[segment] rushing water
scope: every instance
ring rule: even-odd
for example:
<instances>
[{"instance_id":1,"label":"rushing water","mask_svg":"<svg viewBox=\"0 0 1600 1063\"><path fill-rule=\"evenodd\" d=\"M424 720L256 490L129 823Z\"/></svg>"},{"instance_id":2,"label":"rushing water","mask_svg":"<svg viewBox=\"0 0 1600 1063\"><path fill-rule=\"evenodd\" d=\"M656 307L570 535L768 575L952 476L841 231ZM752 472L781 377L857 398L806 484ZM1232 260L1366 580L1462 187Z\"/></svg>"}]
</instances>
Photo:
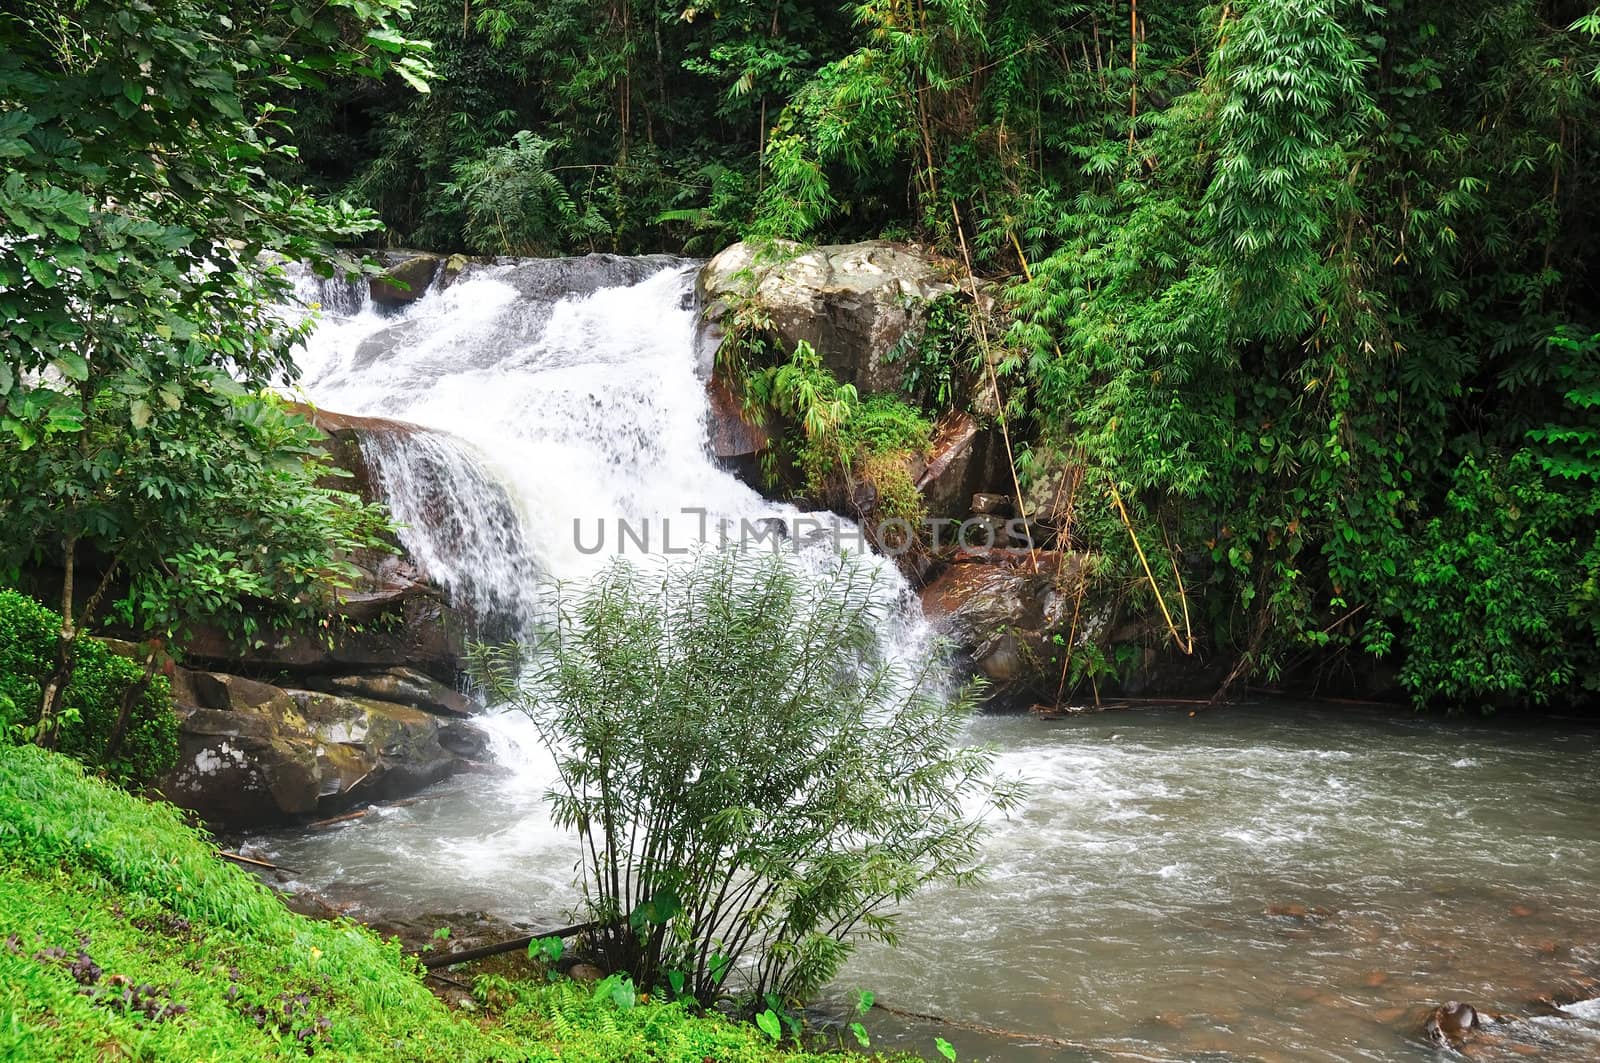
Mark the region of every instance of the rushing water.
<instances>
[{"instance_id":1,"label":"rushing water","mask_svg":"<svg viewBox=\"0 0 1600 1063\"><path fill-rule=\"evenodd\" d=\"M892 1006L1084 1045L1079 1050L875 1015L868 1023L882 1042L925 1051L936 1033L956 1043L964 1059L1421 1059L1431 1051L1417 1038L1428 1006L1458 998L1489 1011L1529 1015L1533 1000L1600 968L1600 736L1590 730L1402 719L1280 703L1218 710L1194 718L1177 709L1119 712L1062 723L987 716L973 722L973 737L999 746L1001 767L1032 785L1027 807L994 827L984 885L923 894L906 909L901 947L865 949L847 968L838 989L869 988ZM300 870L307 883L363 910L485 911L547 927L566 917L577 846L547 823L540 797L547 776L520 720L492 722L508 777L466 776L441 784L415 804L382 810L339 830L257 838L268 858ZM1584 1022L1535 1019L1501 1028L1504 1043L1480 1045L1479 1058L1600 1058L1600 1014Z\"/></svg>"},{"instance_id":2,"label":"rushing water","mask_svg":"<svg viewBox=\"0 0 1600 1063\"><path fill-rule=\"evenodd\" d=\"M837 988L866 987L897 1008L1012 1032L983 1032L876 1013L867 1022L880 1043L928 1053L935 1033L951 1040L968 1060L1425 1059L1418 1033L1428 1007L1451 998L1526 1017L1476 1045L1478 1058L1600 1059L1600 1014L1585 1004L1570 1018L1537 1016L1528 1004L1600 970L1600 738L1586 730L1408 719L1277 703L1190 715L1178 709L1117 713L1058 723L990 716L973 721L972 738L997 745L1001 768L1032 785L1028 806L994 826L983 886L934 890L907 906L900 949L867 948L850 963ZM481 266L398 313L383 314L347 291L306 286L330 310L305 359L305 394L330 410L408 420L426 431L373 434L364 447L403 522L406 547L462 601L492 611L527 609L543 579L584 575L608 553L582 550L572 524L601 518L659 522L693 506L721 516L784 515L716 466L704 450L704 359L695 352L689 264L674 259L590 259ZM577 844L550 825L541 800L551 774L525 720L487 719L501 773L462 776L334 830L267 834L250 843L316 890L361 912L478 910L548 927L569 914ZM896 640L921 640L921 618L907 609Z\"/></svg>"}]
</instances>

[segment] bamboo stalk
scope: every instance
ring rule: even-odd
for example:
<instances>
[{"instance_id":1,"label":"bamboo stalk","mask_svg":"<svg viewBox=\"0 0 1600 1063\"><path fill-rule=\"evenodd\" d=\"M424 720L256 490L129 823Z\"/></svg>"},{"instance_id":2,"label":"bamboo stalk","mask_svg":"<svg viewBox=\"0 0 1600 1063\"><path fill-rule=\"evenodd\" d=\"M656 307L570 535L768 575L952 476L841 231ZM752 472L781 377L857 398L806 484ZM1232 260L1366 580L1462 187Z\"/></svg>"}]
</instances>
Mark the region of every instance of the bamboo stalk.
<instances>
[{"instance_id":1,"label":"bamboo stalk","mask_svg":"<svg viewBox=\"0 0 1600 1063\"><path fill-rule=\"evenodd\" d=\"M973 263L964 233L959 207L952 198L951 205L959 241L967 271L970 291L974 305L975 320L978 326L980 348L990 384L994 392L998 408L997 419L1001 430L1016 498L1017 510L1026 530L1029 524L1026 503L1020 487L1006 413L1006 404L995 373L987 331L978 303L978 295ZM1039 572L1038 556L1030 529L1027 535L1030 564L1035 573Z\"/></svg>"},{"instance_id":2,"label":"bamboo stalk","mask_svg":"<svg viewBox=\"0 0 1600 1063\"><path fill-rule=\"evenodd\" d=\"M1194 648L1192 635L1186 639L1178 634L1175 624L1132 524L1120 495L1114 485L1107 486L1123 523L1129 534L1170 632L1184 654L1191 655Z\"/></svg>"}]
</instances>

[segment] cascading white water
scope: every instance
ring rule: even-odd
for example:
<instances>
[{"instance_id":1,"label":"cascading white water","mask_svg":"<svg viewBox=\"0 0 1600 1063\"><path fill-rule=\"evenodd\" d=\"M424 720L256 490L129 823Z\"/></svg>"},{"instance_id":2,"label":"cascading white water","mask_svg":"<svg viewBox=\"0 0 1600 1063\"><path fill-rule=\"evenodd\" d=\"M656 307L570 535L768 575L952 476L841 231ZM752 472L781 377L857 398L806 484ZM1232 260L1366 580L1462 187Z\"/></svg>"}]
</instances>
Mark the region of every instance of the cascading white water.
<instances>
[{"instance_id":1,"label":"cascading white water","mask_svg":"<svg viewBox=\"0 0 1600 1063\"><path fill-rule=\"evenodd\" d=\"M668 562L701 541L735 538L761 518L777 518L793 529L802 513L770 502L718 465L706 446L708 360L697 353L693 263L679 258L591 256L582 259L520 260L472 266L399 310L376 307L363 288L300 277L299 295L322 312L300 361L302 395L320 408L419 426L362 433L364 453L400 525L405 548L459 601L485 615L531 617L552 581L581 579L618 554L635 561ZM896 621L885 642L890 653L915 651L929 638L914 596L889 561L868 556L880 570L873 593ZM861 543L854 526L831 515L814 519L841 532L807 547L782 550L798 567L819 570L837 563L836 545Z\"/></svg>"},{"instance_id":2,"label":"cascading white water","mask_svg":"<svg viewBox=\"0 0 1600 1063\"><path fill-rule=\"evenodd\" d=\"M401 539L445 583L469 593L473 581L494 581L504 596L531 580L580 578L619 550L662 553L714 536L720 518L736 529L741 518L772 515L793 519L798 511L770 503L717 464L706 447L705 359L697 358L692 263L672 258L587 257L470 266L448 286L437 286L401 310L386 312L342 286L303 277L299 292L323 314L300 359L303 394L316 405L342 413L398 419L431 431L412 435L386 433L367 449L404 530ZM505 525L508 503L515 527ZM619 520L632 534L618 536Z\"/></svg>"}]
</instances>

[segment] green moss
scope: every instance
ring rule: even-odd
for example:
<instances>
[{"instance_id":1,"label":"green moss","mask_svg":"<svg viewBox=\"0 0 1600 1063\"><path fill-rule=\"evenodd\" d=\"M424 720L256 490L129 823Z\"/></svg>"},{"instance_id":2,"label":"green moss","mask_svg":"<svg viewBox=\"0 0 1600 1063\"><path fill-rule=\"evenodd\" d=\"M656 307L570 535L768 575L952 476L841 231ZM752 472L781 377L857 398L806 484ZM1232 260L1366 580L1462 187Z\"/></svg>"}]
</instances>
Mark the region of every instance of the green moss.
<instances>
[{"instance_id":1,"label":"green moss","mask_svg":"<svg viewBox=\"0 0 1600 1063\"><path fill-rule=\"evenodd\" d=\"M689 1014L676 1005L644 1004L624 1013L576 985L482 980L476 1014L453 1010L425 989L415 963L353 922L320 922L295 915L251 875L218 861L204 837L182 823L175 808L138 799L89 776L67 758L31 747L0 747L0 926L8 936L0 945L0 1059L77 1061L142 1060L163 1063L275 1059L491 1061L539 1060L755 1063L820 1058L776 1053L750 1028Z\"/></svg>"}]
</instances>

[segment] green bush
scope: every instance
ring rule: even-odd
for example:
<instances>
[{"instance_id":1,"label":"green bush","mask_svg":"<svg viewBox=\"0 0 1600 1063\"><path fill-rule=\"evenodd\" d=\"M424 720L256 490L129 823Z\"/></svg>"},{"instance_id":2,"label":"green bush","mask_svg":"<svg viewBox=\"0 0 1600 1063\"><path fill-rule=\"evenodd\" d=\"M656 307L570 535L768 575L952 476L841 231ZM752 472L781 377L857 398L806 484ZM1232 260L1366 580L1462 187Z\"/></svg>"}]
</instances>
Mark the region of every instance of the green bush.
<instances>
[{"instance_id":1,"label":"green bush","mask_svg":"<svg viewBox=\"0 0 1600 1063\"><path fill-rule=\"evenodd\" d=\"M1455 472L1444 512L1424 525L1408 552L1411 559L1390 592L1404 630L1404 663L1399 676L1417 700L1488 707L1525 701L1539 704L1574 696L1600 669L1593 635L1590 579L1600 555L1583 500L1544 474L1526 449L1506 458L1465 459Z\"/></svg>"},{"instance_id":2,"label":"green bush","mask_svg":"<svg viewBox=\"0 0 1600 1063\"><path fill-rule=\"evenodd\" d=\"M78 638L74 668L63 699L64 721L59 740L60 751L114 780L126 784L150 780L170 770L177 757L177 725L168 678L158 674L147 679L141 666L112 652L100 640ZM38 719L41 691L54 669L60 616L23 594L0 589L0 719L7 735L16 736ZM124 700L131 699L124 718Z\"/></svg>"},{"instance_id":3,"label":"green bush","mask_svg":"<svg viewBox=\"0 0 1600 1063\"><path fill-rule=\"evenodd\" d=\"M882 653L878 635L892 620L874 567L842 557L823 580L801 579L785 557L709 552L665 574L616 563L590 583L558 593L549 625L536 646L480 654L479 673L496 695L529 714L556 759L559 777L549 796L557 822L579 833L587 856L581 886L602 964L667 997L801 1003L835 975L857 940L894 940L894 906L928 883L974 877L983 809L1009 806L1017 793L992 774L990 753L961 741L972 702L942 690L943 670L936 658L894 659Z\"/></svg>"},{"instance_id":4,"label":"green bush","mask_svg":"<svg viewBox=\"0 0 1600 1063\"><path fill-rule=\"evenodd\" d=\"M755 361L769 356L777 342L763 332L768 323L735 314L730 318L728 335L719 354L726 372L741 386L750 409L775 415L790 425L782 446L802 476L805 493L817 504L847 513L856 510L856 488L862 484L873 488L877 514L916 525L925 515L924 503L909 472L912 458L929 450L934 428L918 409L887 395L861 399L854 385L840 383L808 342L801 340L787 359L761 369L750 368ZM776 461L769 461L769 480L775 480Z\"/></svg>"}]
</instances>

